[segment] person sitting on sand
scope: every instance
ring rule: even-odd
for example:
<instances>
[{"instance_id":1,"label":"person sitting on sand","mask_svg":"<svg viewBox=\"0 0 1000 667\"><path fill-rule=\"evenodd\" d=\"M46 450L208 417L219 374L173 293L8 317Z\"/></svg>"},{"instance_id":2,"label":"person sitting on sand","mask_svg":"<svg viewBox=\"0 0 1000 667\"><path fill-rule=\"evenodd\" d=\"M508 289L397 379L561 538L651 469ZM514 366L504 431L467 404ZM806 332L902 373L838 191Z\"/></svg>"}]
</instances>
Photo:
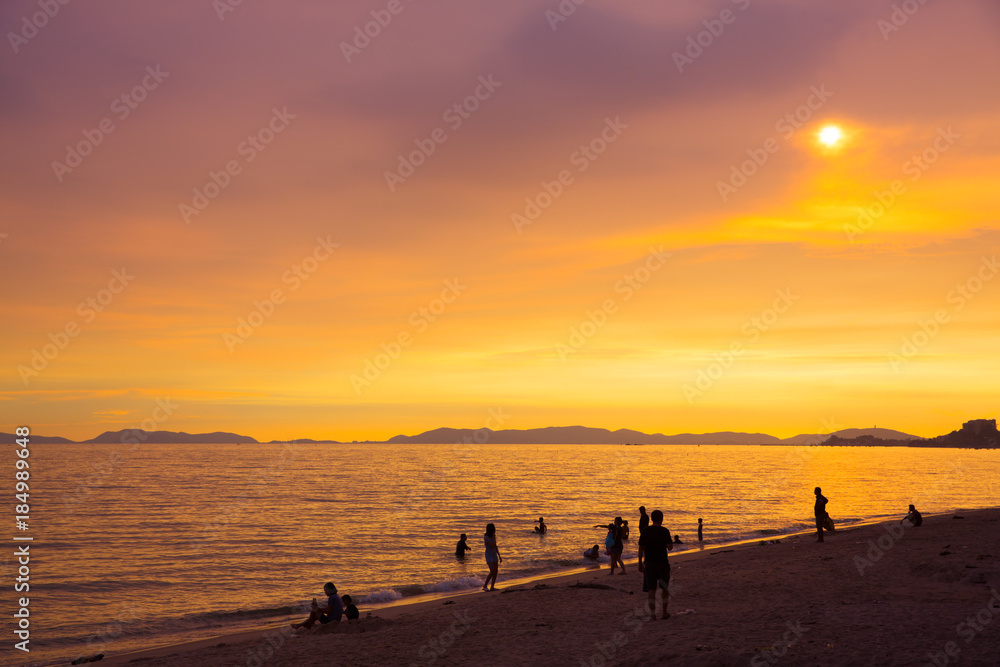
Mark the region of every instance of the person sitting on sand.
<instances>
[{"instance_id":1,"label":"person sitting on sand","mask_svg":"<svg viewBox=\"0 0 1000 667\"><path fill-rule=\"evenodd\" d=\"M467 535L463 533L460 538L456 545L455 557L459 559L464 559L466 551L471 551L471 547L467 543Z\"/></svg>"},{"instance_id":2,"label":"person sitting on sand","mask_svg":"<svg viewBox=\"0 0 1000 667\"><path fill-rule=\"evenodd\" d=\"M599 545L595 544L591 549L585 550L584 557L593 560L598 560L599 556Z\"/></svg>"},{"instance_id":3,"label":"person sitting on sand","mask_svg":"<svg viewBox=\"0 0 1000 667\"><path fill-rule=\"evenodd\" d=\"M358 620L360 615L359 611L353 603L352 597L349 595L342 596L342 600L344 607L344 615L348 621L354 620Z\"/></svg>"},{"instance_id":4,"label":"person sitting on sand","mask_svg":"<svg viewBox=\"0 0 1000 667\"><path fill-rule=\"evenodd\" d=\"M677 545L683 544L683 543L679 536L675 534L673 537L673 544L679 544Z\"/></svg>"},{"instance_id":5,"label":"person sitting on sand","mask_svg":"<svg viewBox=\"0 0 1000 667\"><path fill-rule=\"evenodd\" d=\"M324 591L328 596L328 604L326 608L321 609L314 597L312 601L312 607L310 615L304 622L297 624L292 624L293 628L298 629L303 627L307 629L311 629L317 620L322 624L327 624L333 622L340 622L343 615L343 604L340 598L337 594L337 587L331 582L327 582L324 586Z\"/></svg>"},{"instance_id":6,"label":"person sitting on sand","mask_svg":"<svg viewBox=\"0 0 1000 667\"><path fill-rule=\"evenodd\" d=\"M660 510L654 510L651 514L652 525L648 527L640 536L638 546L638 570L643 573L643 590L648 596L648 604L651 617L655 619L655 604L656 592L658 588L663 589L661 618L666 619L671 615L667 612L670 575L670 568L667 552L673 549L673 543L669 530L662 526L663 515Z\"/></svg>"},{"instance_id":7,"label":"person sitting on sand","mask_svg":"<svg viewBox=\"0 0 1000 667\"><path fill-rule=\"evenodd\" d=\"M538 526L534 527L534 532L538 534L545 534L547 530L547 526L545 525L543 517L539 517L538 522Z\"/></svg>"},{"instance_id":8,"label":"person sitting on sand","mask_svg":"<svg viewBox=\"0 0 1000 667\"><path fill-rule=\"evenodd\" d=\"M498 566L502 559L499 553L496 538L496 531L494 523L488 523L484 536L485 548L485 558L490 571L486 579L482 588L483 591L490 591L495 590L495 586L498 574Z\"/></svg>"},{"instance_id":9,"label":"person sitting on sand","mask_svg":"<svg viewBox=\"0 0 1000 667\"><path fill-rule=\"evenodd\" d=\"M917 527L922 525L922 517L920 513L913 504L908 505L909 513L899 522L905 521L909 521L913 527Z\"/></svg>"}]
</instances>

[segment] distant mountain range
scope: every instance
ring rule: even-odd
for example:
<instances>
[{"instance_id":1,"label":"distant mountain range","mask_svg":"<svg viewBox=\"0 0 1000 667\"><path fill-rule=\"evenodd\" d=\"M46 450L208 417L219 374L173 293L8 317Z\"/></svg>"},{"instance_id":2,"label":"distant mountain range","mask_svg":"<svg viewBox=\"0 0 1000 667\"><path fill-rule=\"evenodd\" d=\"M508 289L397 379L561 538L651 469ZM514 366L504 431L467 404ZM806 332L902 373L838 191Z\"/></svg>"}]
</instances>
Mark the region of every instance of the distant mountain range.
<instances>
[{"instance_id":1,"label":"distant mountain range","mask_svg":"<svg viewBox=\"0 0 1000 667\"><path fill-rule=\"evenodd\" d=\"M962 428L945 435L927 439L885 428L844 429L828 434L802 434L783 439L762 433L721 432L698 434L687 433L674 435L649 434L627 429L611 430L578 426L499 430L439 428L412 436L398 435L385 442L392 443L437 444L461 443L522 444L616 444L627 445L665 444L718 445L779 445L883 446L986 448L1000 448L1000 434L993 419L975 419L963 424ZM138 428L104 432L95 438L77 443L65 438L30 435L31 442L45 444L274 444L285 442L303 444L345 444L338 441L303 439L262 443L251 437L227 432L192 434L184 432L160 431L148 432ZM0 433L0 444L13 444L17 438L14 434ZM374 444L381 441L363 441Z\"/></svg>"},{"instance_id":2,"label":"distant mountain range","mask_svg":"<svg viewBox=\"0 0 1000 667\"><path fill-rule=\"evenodd\" d=\"M844 429L831 434L803 434L784 439L761 433L745 433L728 431L700 434L687 433L674 435L649 434L627 429L611 430L577 426L515 430L465 429L439 428L412 436L398 435L385 442L427 444L471 442L501 444L693 444L716 445L799 445L822 444L831 437L838 439L838 444L847 439L870 438L889 444L901 444L922 439L915 436L888 429ZM191 434L184 432L160 431L148 432L137 428L105 432L94 438L79 442L86 444L138 443L143 444L261 444L252 437L226 432ZM75 443L65 438L31 435L31 442L45 444ZM290 441L272 441L268 444L291 442L303 444L342 444L332 440L299 439ZM15 442L15 434L0 433L0 444L11 444Z\"/></svg>"}]
</instances>

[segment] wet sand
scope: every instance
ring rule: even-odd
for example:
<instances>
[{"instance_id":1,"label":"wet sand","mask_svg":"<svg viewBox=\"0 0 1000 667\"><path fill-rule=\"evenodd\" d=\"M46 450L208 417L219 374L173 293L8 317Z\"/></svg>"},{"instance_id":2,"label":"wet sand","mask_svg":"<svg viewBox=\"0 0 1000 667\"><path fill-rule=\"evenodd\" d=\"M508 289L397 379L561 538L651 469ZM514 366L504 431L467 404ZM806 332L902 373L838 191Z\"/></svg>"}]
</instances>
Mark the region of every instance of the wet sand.
<instances>
[{"instance_id":1,"label":"wet sand","mask_svg":"<svg viewBox=\"0 0 1000 667\"><path fill-rule=\"evenodd\" d=\"M626 562L627 575L610 577L606 568L534 582L378 610L359 622L327 626L310 632L273 628L108 658L99 664L154 666L197 665L547 665L760 665L1000 665L1000 508L927 517L919 529L892 522L839 530L819 545L812 534L782 538L778 544L736 546L672 556L671 619L649 620L640 576L633 562Z\"/></svg>"}]
</instances>

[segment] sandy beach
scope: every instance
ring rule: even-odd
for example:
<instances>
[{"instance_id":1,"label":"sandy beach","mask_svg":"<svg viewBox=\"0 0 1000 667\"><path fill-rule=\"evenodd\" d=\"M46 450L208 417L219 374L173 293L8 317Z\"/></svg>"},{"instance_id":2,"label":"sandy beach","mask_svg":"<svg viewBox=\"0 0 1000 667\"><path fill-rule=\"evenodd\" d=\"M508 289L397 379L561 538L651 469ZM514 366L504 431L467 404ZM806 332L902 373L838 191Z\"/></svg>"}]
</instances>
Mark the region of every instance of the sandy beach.
<instances>
[{"instance_id":1,"label":"sandy beach","mask_svg":"<svg viewBox=\"0 0 1000 667\"><path fill-rule=\"evenodd\" d=\"M120 656L109 655L102 664L175 665L540 665L838 665L1000 665L1000 508L927 517L919 529L892 522L842 529L819 545L812 534L787 537L778 543L707 550L672 556L671 619L649 620L639 574L631 561L626 575L609 577L607 568L537 582L381 610L359 622L296 633L276 628Z\"/></svg>"}]
</instances>

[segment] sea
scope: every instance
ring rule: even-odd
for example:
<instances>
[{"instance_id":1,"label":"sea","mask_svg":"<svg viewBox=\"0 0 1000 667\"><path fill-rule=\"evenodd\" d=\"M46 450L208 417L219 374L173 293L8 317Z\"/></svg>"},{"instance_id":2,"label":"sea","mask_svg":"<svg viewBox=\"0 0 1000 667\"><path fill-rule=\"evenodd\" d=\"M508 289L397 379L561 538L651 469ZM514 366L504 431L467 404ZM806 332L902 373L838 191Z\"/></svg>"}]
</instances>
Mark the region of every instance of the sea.
<instances>
[{"instance_id":1,"label":"sea","mask_svg":"<svg viewBox=\"0 0 1000 667\"><path fill-rule=\"evenodd\" d=\"M639 505L664 511L664 524L690 548L697 548L696 521L702 517L707 547L747 540L771 540L812 528L815 485L829 498L828 512L839 526L903 516L911 502L925 514L1000 506L1000 450L798 446L598 445L507 445L485 444L32 444L30 458L30 520L27 531L10 530L11 535L30 536L30 591L3 596L8 615L17 596L30 597L30 654L14 649L10 631L0 651L3 664L62 664L84 655L121 653L221 635L304 618L303 609L328 580L354 599L363 616L382 607L479 588L486 574L483 535L486 523L495 523L502 560L499 582L594 566L582 552L605 539L603 525L622 515L633 529L624 557L635 556ZM12 541L0 558L8 592L20 568ZM472 549L465 561L454 558L455 543L464 532ZM3 470L14 471L13 446L2 452ZM539 537L532 529L543 516L549 532Z\"/></svg>"}]
</instances>

